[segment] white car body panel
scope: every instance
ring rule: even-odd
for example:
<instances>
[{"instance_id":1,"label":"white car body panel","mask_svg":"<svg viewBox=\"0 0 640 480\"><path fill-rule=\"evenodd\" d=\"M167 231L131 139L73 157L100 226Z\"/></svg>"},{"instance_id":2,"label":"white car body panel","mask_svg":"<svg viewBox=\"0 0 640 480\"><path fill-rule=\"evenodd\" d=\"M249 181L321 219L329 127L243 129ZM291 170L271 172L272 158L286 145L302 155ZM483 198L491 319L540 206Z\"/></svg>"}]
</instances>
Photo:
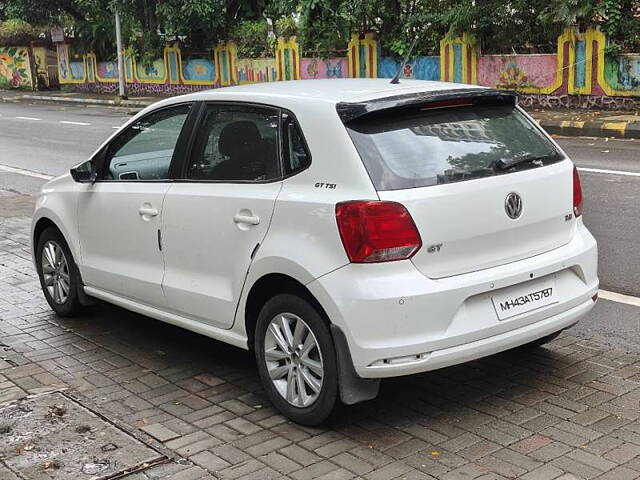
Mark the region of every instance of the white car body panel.
<instances>
[{"instance_id":1,"label":"white car body panel","mask_svg":"<svg viewBox=\"0 0 640 480\"><path fill-rule=\"evenodd\" d=\"M87 286L95 287L145 304L164 307L166 303L162 290L162 281L164 269L162 252L158 249L157 231L161 226L164 197L171 184L167 182L98 182L94 184L84 184L78 195L77 221L82 253L79 264L83 280ZM139 210L144 207L157 210L157 216L141 215Z\"/></svg>"},{"instance_id":2,"label":"white car body panel","mask_svg":"<svg viewBox=\"0 0 640 480\"><path fill-rule=\"evenodd\" d=\"M162 284L169 310L180 315L223 328L230 328L233 323L238 301L254 251L267 233L278 194L281 188L281 182L260 184L184 183L174 183L166 196L163 213L162 243L164 262L164 277ZM235 215L256 216L259 220L259 224L234 223Z\"/></svg>"},{"instance_id":3,"label":"white car body panel","mask_svg":"<svg viewBox=\"0 0 640 480\"><path fill-rule=\"evenodd\" d=\"M384 79L282 82L218 89L163 100L137 114L123 128L154 109L178 103L204 101L244 102L282 107L295 114L311 153L311 166L289 178L244 189L238 184L182 182L105 182L78 185L67 174L46 184L36 206L33 227L44 217L54 222L67 240L85 283L85 293L123 307L247 349L245 319L247 299L252 286L267 274L283 274L306 286L332 322L344 332L355 371L364 378L378 378L415 373L451 365L527 343L572 325L593 306L598 286L596 243L579 218L564 219L572 210L571 163L567 160L541 168L452 184L393 191L377 192L336 110L336 102L366 100L427 91L482 87L437 82L405 81L393 86ZM377 199L399 201L411 212L424 244L412 259L378 264L350 264L337 229L335 207L340 201ZM492 293L544 278L554 278L559 303L499 321L491 301ZM523 229L511 228L503 207L504 196L514 190L524 196ZM240 229L232 217L243 208L259 210L260 228ZM99 213L107 201L91 199L102 191L110 191L107 209L117 205L117 214L110 219ZM160 214L145 221L136 210L149 202ZM427 246L442 243L440 255L428 253ZM482 215L482 223L460 222L460 216L476 220ZM162 252L157 247L157 229L162 232ZM129 249L122 238L135 240ZM496 245L499 236L511 240Z\"/></svg>"}]
</instances>

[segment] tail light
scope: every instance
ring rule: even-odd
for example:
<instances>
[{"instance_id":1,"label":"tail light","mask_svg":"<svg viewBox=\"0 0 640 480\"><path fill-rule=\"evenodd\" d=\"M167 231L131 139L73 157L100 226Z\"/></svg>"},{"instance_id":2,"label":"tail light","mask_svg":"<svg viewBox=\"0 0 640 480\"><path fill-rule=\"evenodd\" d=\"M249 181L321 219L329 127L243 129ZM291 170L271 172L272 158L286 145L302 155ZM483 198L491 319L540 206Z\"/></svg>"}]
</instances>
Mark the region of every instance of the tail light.
<instances>
[{"instance_id":1,"label":"tail light","mask_svg":"<svg viewBox=\"0 0 640 480\"><path fill-rule=\"evenodd\" d=\"M336 204L336 219L341 239L349 260L353 263L369 263L384 262L407 259L414 255L422 245L421 238L413 220L404 206L398 203L382 201L352 201Z\"/></svg>"},{"instance_id":2,"label":"tail light","mask_svg":"<svg viewBox=\"0 0 640 480\"><path fill-rule=\"evenodd\" d=\"M582 214L583 208L583 196L580 179L577 168L574 165L573 174L573 211L576 218Z\"/></svg>"}]
</instances>

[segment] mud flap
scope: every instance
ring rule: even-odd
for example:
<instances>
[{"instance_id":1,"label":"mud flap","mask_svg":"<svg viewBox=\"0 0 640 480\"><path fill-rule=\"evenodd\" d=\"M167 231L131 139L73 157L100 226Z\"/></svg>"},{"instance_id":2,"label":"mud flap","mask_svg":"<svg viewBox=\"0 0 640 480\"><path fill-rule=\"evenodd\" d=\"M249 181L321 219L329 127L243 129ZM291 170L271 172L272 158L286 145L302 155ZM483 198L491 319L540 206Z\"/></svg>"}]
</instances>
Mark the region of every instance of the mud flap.
<instances>
[{"instance_id":1,"label":"mud flap","mask_svg":"<svg viewBox=\"0 0 640 480\"><path fill-rule=\"evenodd\" d=\"M345 336L341 329L332 323L330 326L335 345L338 365L339 387L341 401L348 406L354 404L364 401L374 399L378 394L380 383L380 379L366 379L358 376L354 368L347 341Z\"/></svg>"}]
</instances>

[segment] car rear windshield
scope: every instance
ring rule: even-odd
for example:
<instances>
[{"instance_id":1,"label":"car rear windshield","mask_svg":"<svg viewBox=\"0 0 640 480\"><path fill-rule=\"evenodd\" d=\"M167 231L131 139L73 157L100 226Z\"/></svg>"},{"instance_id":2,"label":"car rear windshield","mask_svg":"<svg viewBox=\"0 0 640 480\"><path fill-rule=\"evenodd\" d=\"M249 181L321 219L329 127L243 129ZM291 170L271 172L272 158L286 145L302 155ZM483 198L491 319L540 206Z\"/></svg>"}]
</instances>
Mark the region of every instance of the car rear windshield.
<instances>
[{"instance_id":1,"label":"car rear windshield","mask_svg":"<svg viewBox=\"0 0 640 480\"><path fill-rule=\"evenodd\" d=\"M562 157L554 145L514 106L466 106L431 110L427 108L418 108L400 113L379 114L374 117L363 117L347 123L349 133L377 190L394 190L428 186L463 181L502 174L523 169L539 167L559 161ZM516 166L508 167L515 162Z\"/></svg>"}]
</instances>

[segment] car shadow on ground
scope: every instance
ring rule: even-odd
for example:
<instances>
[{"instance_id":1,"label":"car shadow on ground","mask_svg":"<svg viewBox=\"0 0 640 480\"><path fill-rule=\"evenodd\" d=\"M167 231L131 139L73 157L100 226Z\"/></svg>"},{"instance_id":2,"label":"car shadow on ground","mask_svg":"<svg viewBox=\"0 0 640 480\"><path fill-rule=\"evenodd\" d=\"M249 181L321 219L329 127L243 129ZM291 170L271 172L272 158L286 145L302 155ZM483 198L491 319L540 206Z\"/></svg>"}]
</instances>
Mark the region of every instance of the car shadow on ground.
<instances>
[{"instance_id":1,"label":"car shadow on ground","mask_svg":"<svg viewBox=\"0 0 640 480\"><path fill-rule=\"evenodd\" d=\"M402 428L417 424L430 425L435 429L423 440L436 442L442 440L442 436L454 437L453 431L458 423L466 430L483 425L498 418L521 413L528 406L571 388L570 382L563 380L562 370L568 368L575 360L575 350L565 351L566 338L562 337L547 346L530 349L520 348L456 366L426 373L383 380L378 399L351 406L341 406L324 426L313 431L342 430L375 448L386 447L401 440L402 432L397 430L384 431L389 427ZM69 319L57 318L59 325L72 330L86 339L138 363L150 371L160 375L178 369L194 376L204 374L222 378L226 381L205 392L205 399L213 402L242 397L243 402L255 406L269 406L268 401L262 390L252 354L244 350L174 326L99 301L85 316Z\"/></svg>"}]
</instances>

